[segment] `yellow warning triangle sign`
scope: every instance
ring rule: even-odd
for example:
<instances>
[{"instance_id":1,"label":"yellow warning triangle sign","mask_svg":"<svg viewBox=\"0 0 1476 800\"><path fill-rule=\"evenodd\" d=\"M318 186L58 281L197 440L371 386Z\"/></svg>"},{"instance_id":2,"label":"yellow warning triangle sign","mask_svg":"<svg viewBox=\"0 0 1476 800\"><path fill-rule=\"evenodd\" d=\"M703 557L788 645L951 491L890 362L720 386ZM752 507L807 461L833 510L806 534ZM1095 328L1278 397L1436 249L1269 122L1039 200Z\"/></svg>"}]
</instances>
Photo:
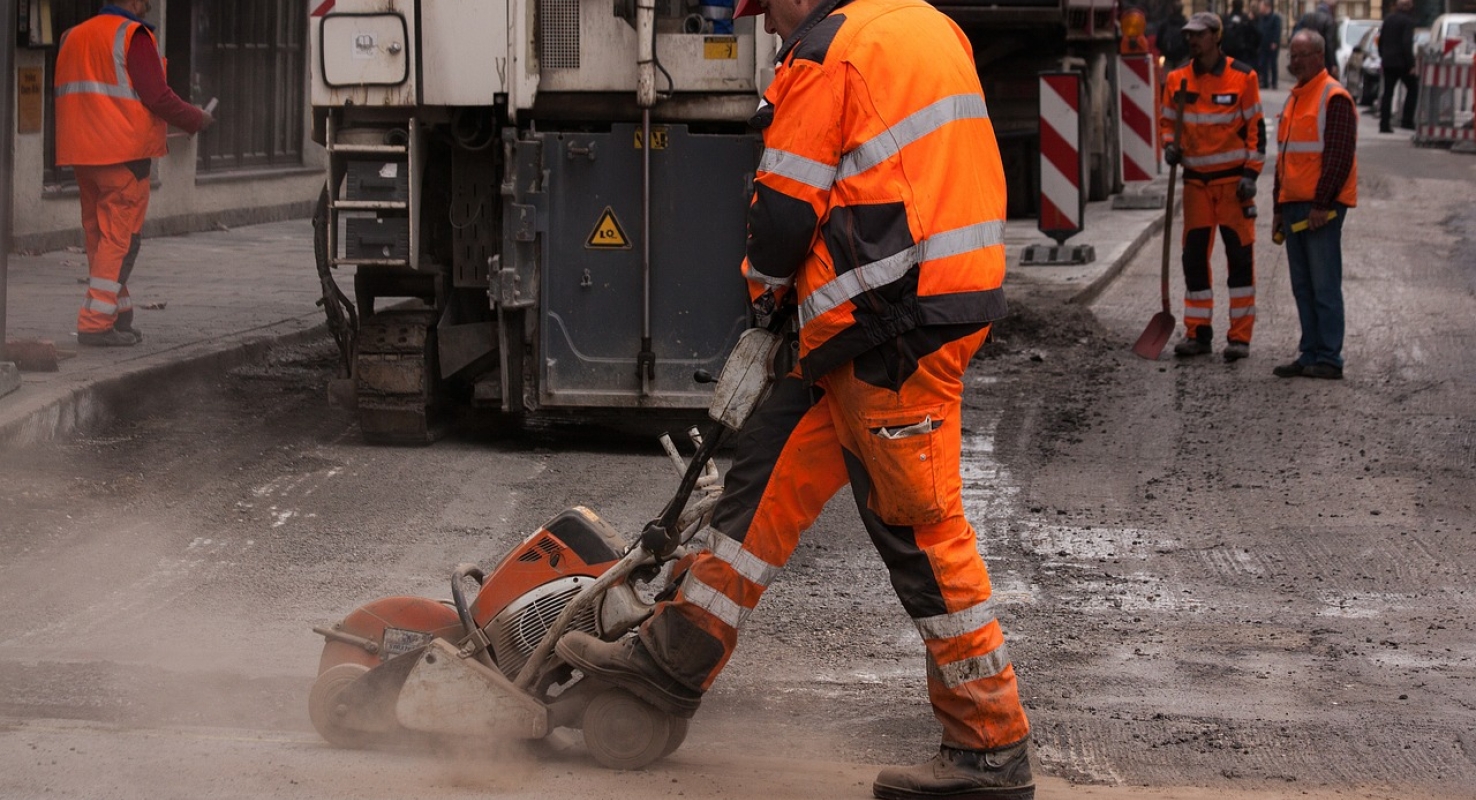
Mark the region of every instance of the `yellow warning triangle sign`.
<instances>
[{"instance_id":1,"label":"yellow warning triangle sign","mask_svg":"<svg viewBox=\"0 0 1476 800\"><path fill-rule=\"evenodd\" d=\"M613 212L612 207L607 206L599 218L585 244L586 248L595 249L627 249L631 248L631 243Z\"/></svg>"}]
</instances>

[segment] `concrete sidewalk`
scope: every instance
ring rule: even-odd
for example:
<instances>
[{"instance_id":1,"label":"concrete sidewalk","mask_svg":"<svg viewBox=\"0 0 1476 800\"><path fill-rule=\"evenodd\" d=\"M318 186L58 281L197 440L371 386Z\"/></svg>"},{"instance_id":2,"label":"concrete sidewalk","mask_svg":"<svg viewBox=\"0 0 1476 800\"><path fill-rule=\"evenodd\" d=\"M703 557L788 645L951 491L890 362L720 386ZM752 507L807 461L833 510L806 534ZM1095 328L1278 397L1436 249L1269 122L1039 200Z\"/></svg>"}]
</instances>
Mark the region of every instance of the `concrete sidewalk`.
<instances>
[{"instance_id":1,"label":"concrete sidewalk","mask_svg":"<svg viewBox=\"0 0 1476 800\"><path fill-rule=\"evenodd\" d=\"M9 257L7 335L8 340L49 339L68 354L57 372L20 372L19 388L0 397L0 447L41 442L90 429L141 392L166 390L170 380L187 373L224 370L261 355L274 343L326 336L314 263L311 223L305 219L220 231L144 240L129 288L135 304L135 324L145 339L132 348L78 347L75 334L77 312L84 295L87 270L85 254L71 251ZM1163 211L1113 211L1111 202L1088 203L1086 230L1067 243L1093 245L1097 261L1074 267L1019 266L1020 252L1029 245L1054 243L1036 231L1032 220L1015 221L1006 226L1010 270L1006 286L1065 286L1077 302L1092 298L1161 226ZM339 277L347 290L351 272Z\"/></svg>"},{"instance_id":2,"label":"concrete sidewalk","mask_svg":"<svg viewBox=\"0 0 1476 800\"><path fill-rule=\"evenodd\" d=\"M21 387L0 398L0 446L37 442L69 435L109 416L111 404L167 381L181 370L222 370L259 355L275 341L316 335L325 318L315 304L319 296L310 220L303 219L211 232L144 240L129 287L135 306L135 327L145 335L140 345L122 348L78 347L75 334L78 309L85 294L88 273L85 253L68 250L36 255L11 255L8 264L7 340L46 339L73 357L62 358L58 372L21 372Z\"/></svg>"}]
</instances>

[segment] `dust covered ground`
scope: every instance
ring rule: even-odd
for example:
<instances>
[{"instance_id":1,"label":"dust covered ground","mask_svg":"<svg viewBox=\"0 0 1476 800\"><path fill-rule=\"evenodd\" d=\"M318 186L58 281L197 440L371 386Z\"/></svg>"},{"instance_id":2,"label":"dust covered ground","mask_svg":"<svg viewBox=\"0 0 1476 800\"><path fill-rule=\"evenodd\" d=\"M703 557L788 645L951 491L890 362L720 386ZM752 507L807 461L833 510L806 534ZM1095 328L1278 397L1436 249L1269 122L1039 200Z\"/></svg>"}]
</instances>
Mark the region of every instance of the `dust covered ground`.
<instances>
[{"instance_id":1,"label":"dust covered ground","mask_svg":"<svg viewBox=\"0 0 1476 800\"><path fill-rule=\"evenodd\" d=\"M1126 349L1157 309L1158 247L1150 245L1092 306L1073 305L1044 286L1015 287L1012 312L970 371L964 434L965 501L990 569L1033 733L1041 798L1469 798L1476 795L1476 455L1476 252L1470 211L1447 212L1438 200L1471 185L1465 162L1432 162L1423 178L1381 170L1374 147L1359 150L1368 189L1348 231L1349 375L1343 382L1273 379L1270 368L1294 355L1297 329L1281 253L1259 244L1258 328L1250 360L1141 361ZM372 598L399 593L444 598L453 565L468 560L487 566L563 507L582 502L624 531L635 531L661 507L676 481L647 424L465 425L429 449L364 447L348 418L323 402L334 359L327 345L275 352L270 360L190 385L157 386L106 428L75 440L3 453L0 481L0 796L74 798L726 797L865 798L878 765L927 759L938 737L926 700L921 648L844 496L835 499L749 621L737 654L698 714L683 748L639 774L600 770L567 731L540 747L410 743L374 751L333 750L316 737L305 711L322 641L310 631Z\"/></svg>"}]
</instances>

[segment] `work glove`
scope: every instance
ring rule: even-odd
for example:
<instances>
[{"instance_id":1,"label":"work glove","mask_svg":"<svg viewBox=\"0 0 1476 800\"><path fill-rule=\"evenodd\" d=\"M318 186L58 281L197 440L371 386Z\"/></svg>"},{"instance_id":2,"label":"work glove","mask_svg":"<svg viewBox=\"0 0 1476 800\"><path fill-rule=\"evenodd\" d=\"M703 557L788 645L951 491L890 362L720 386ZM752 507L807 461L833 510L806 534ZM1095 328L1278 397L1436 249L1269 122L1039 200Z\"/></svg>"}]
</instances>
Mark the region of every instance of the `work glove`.
<instances>
[{"instance_id":1,"label":"work glove","mask_svg":"<svg viewBox=\"0 0 1476 800\"><path fill-rule=\"evenodd\" d=\"M1169 144L1165 146L1163 155L1165 163L1170 166L1177 166L1181 163L1182 157L1182 150L1177 144Z\"/></svg>"},{"instance_id":2,"label":"work glove","mask_svg":"<svg viewBox=\"0 0 1476 800\"><path fill-rule=\"evenodd\" d=\"M1256 179L1249 176L1243 176L1238 183L1236 194L1238 199L1242 201L1247 201L1252 199L1256 196L1257 190Z\"/></svg>"}]
</instances>

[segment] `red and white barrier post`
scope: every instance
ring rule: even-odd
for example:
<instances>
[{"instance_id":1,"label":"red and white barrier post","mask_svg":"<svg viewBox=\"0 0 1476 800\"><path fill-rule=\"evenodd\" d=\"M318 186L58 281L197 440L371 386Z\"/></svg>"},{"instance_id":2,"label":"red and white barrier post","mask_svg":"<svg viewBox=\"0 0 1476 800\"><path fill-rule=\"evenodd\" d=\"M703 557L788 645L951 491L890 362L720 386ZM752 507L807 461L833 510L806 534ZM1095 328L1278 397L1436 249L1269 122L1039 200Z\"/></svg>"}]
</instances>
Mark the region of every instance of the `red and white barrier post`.
<instances>
[{"instance_id":1,"label":"red and white barrier post","mask_svg":"<svg viewBox=\"0 0 1476 800\"><path fill-rule=\"evenodd\" d=\"M1083 230L1086 195L1084 162L1081 149L1084 99L1084 82L1081 74L1076 72L1042 72L1040 76L1039 114L1040 168L1038 230L1057 241L1057 247L1031 245L1022 252L1022 264L1031 265L1088 263L1094 259L1094 249L1089 245L1064 246L1065 241Z\"/></svg>"},{"instance_id":2,"label":"red and white barrier post","mask_svg":"<svg viewBox=\"0 0 1476 800\"><path fill-rule=\"evenodd\" d=\"M1164 194L1147 191L1160 170L1156 144L1156 83L1153 59L1147 54L1119 55L1117 62L1119 97L1118 133L1120 145L1124 192L1114 198L1114 209L1142 209L1163 208Z\"/></svg>"}]
</instances>

